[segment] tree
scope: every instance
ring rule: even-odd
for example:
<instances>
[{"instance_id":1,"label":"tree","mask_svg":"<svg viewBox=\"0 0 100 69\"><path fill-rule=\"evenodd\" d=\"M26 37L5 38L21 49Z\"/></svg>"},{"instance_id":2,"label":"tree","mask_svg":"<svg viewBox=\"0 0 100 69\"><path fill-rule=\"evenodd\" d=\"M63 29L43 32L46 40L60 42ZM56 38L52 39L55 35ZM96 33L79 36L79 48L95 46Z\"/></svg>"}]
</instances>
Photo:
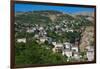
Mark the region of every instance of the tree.
<instances>
[{"instance_id":1,"label":"tree","mask_svg":"<svg viewBox=\"0 0 100 69\"><path fill-rule=\"evenodd\" d=\"M48 50L44 47L43 47L35 42L34 40L33 42L29 44L29 46L24 49L24 50L19 52L19 54L16 54L16 63L17 65L26 64L55 64L66 63L67 58L63 56L62 55L62 54L57 53L53 53L52 50ZM18 50L21 48L19 46L15 46L17 47L17 51Z\"/></svg>"}]
</instances>

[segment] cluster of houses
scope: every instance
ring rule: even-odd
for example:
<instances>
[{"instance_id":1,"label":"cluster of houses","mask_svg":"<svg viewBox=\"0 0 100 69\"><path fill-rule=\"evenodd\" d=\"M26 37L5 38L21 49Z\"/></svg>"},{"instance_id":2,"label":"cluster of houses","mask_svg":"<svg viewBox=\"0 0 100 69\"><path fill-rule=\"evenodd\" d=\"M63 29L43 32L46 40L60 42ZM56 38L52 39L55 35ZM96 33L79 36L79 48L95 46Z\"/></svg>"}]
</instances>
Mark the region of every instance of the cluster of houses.
<instances>
[{"instance_id":1,"label":"cluster of houses","mask_svg":"<svg viewBox=\"0 0 100 69\"><path fill-rule=\"evenodd\" d=\"M74 44L69 43L71 42L62 42L64 43L53 41L53 39L52 38L47 36L48 32L46 32L46 29L44 27L36 25L36 26L32 28L29 28L25 31L28 33L35 33L33 37L35 38L37 43L41 44L46 42L46 41L54 47L52 49L53 53L61 53L63 55L69 57L67 58L72 58L76 60L81 60L79 59L83 56L80 55L78 44L77 42ZM94 58L94 48L90 48L92 47L90 46L85 49L87 49L86 56L88 60L88 61L92 61ZM17 39L17 42L21 43L20 42L26 43L26 38L21 38ZM58 25L56 25L55 28L58 29L61 27ZM67 28L67 33L69 31L73 32L73 30L68 30ZM66 31L66 29L62 28L63 31ZM69 61L69 60L70 59L66 60Z\"/></svg>"},{"instance_id":2,"label":"cluster of houses","mask_svg":"<svg viewBox=\"0 0 100 69\"><path fill-rule=\"evenodd\" d=\"M53 44L54 46L53 50L52 48L53 52L61 52L63 56L67 56L69 58L73 57L74 59L79 60L79 52L78 48L79 50L78 46L72 44L68 42L62 43L52 42L52 46ZM68 59L67 61L69 61Z\"/></svg>"}]
</instances>

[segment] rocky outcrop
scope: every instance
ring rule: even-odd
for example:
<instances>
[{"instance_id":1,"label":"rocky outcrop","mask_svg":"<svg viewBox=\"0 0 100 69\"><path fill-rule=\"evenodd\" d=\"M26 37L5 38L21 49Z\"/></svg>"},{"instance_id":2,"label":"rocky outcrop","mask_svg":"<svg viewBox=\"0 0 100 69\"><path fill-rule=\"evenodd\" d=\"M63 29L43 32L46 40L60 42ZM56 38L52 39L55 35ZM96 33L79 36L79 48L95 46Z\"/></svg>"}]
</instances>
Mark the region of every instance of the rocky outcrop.
<instances>
[{"instance_id":1,"label":"rocky outcrop","mask_svg":"<svg viewBox=\"0 0 100 69\"><path fill-rule=\"evenodd\" d=\"M87 26L85 30L82 34L82 35L79 47L80 47L80 51L83 52L87 49L85 48L89 46L94 46L94 27L92 26L88 27Z\"/></svg>"}]
</instances>

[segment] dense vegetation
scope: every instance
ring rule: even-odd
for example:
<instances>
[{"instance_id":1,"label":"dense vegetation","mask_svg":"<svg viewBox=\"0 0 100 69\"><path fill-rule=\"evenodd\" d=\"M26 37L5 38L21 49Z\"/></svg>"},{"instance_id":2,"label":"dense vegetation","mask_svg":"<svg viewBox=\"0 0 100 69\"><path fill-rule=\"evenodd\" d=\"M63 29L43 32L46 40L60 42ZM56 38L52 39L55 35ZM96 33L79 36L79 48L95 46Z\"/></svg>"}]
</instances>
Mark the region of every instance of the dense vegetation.
<instances>
[{"instance_id":1,"label":"dense vegetation","mask_svg":"<svg viewBox=\"0 0 100 69\"><path fill-rule=\"evenodd\" d=\"M56 64L65 63L67 58L65 58L65 56L60 55L62 54L56 53L51 53L53 52L49 49L44 48L49 46L47 45L43 44L45 45L40 45L38 44L34 41L31 42L27 44L29 45L25 45L24 43L16 43L16 58L15 56L16 60L16 64L18 65L23 64Z\"/></svg>"}]
</instances>

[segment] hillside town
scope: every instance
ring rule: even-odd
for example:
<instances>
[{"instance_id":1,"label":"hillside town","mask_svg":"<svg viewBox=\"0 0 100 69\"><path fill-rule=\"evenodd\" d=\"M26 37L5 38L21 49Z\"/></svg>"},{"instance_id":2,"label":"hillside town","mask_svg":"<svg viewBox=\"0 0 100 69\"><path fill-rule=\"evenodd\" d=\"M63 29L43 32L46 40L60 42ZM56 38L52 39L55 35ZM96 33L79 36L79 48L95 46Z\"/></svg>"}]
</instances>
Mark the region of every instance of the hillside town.
<instances>
[{"instance_id":1,"label":"hillside town","mask_svg":"<svg viewBox=\"0 0 100 69\"><path fill-rule=\"evenodd\" d=\"M95 27L94 29L95 22L94 9L90 8L87 8L86 9L88 11L83 11L86 8L82 8L83 10L82 11L81 9L75 12L74 12L76 7L72 7L74 8L73 11L69 9L66 9L67 6L62 8L66 8L64 10L60 7L56 8L52 6L53 7L47 6L43 6L43 7L50 8L48 9L38 8L38 9L38 10L35 9L34 9L30 11L26 10L27 11L20 10L15 12L15 20L14 25L15 29L14 30L15 34L14 39L15 37L15 64L18 65L25 65L30 64L39 65L44 64L48 65L53 64L51 65L60 64L77 63L91 62L95 60L95 31L94 33ZM89 12L87 9L91 9L92 11L89 10ZM37 8L37 5L33 6ZM61 8L60 10L56 10L59 8ZM39 9L43 9L41 10L39 10ZM25 8L27 9L26 6ZM41 4L41 8L42 6ZM79 8L78 6L77 8ZM54 8L56 9L53 9ZM66 10L68 11L65 11Z\"/></svg>"},{"instance_id":2,"label":"hillside town","mask_svg":"<svg viewBox=\"0 0 100 69\"><path fill-rule=\"evenodd\" d=\"M87 46L85 47L85 51L83 52L81 52L79 44L79 37L78 39L79 35L77 38L76 37L74 42L72 42L69 40L67 40L66 36L64 34L68 33L81 32L75 29L69 28L68 27L68 23L69 21L63 20L62 23L56 24L53 23L51 24L46 25L46 26L38 24L34 24L29 26L24 27L25 26L21 26L21 28L23 27L24 28L25 32L24 37L20 38L18 38L17 37L16 42L21 43L21 42L26 44L28 41L28 39L35 40L38 44L42 45L40 44L46 44L50 45L44 48L52 50L52 53L60 53L63 55L61 56L66 56L67 58L66 60L67 62L72 61L70 62L78 61L76 62L85 61L93 61L94 59L94 46ZM23 29L18 30L16 29L17 32L23 32ZM70 20L70 24L73 22L75 22L73 21L75 20L71 21ZM74 25L75 24L72 24L72 28ZM16 37L18 34L19 33L16 33ZM79 24L77 23L76 23L77 25ZM31 33L31 37L30 35ZM69 34L68 36L70 36Z\"/></svg>"}]
</instances>

